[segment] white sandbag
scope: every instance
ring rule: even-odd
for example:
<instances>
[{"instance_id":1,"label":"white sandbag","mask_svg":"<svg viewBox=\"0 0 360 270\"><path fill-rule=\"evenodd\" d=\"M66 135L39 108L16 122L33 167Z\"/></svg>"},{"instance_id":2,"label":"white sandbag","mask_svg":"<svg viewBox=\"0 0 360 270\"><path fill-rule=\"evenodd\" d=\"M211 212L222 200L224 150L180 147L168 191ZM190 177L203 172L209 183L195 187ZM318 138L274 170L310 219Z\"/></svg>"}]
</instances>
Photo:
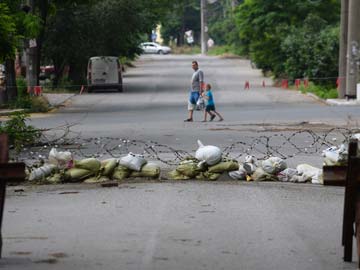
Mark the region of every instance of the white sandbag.
<instances>
[{"instance_id":1,"label":"white sandbag","mask_svg":"<svg viewBox=\"0 0 360 270\"><path fill-rule=\"evenodd\" d=\"M255 162L255 158L253 156L249 155L248 154L245 158L245 163L249 163L254 164Z\"/></svg>"},{"instance_id":2,"label":"white sandbag","mask_svg":"<svg viewBox=\"0 0 360 270\"><path fill-rule=\"evenodd\" d=\"M256 167L253 163L252 163L245 163L242 165L243 167L246 171L248 175L251 175L254 171L255 173Z\"/></svg>"},{"instance_id":3,"label":"white sandbag","mask_svg":"<svg viewBox=\"0 0 360 270\"><path fill-rule=\"evenodd\" d=\"M292 177L298 174L298 173L296 169L290 168L288 168L278 173L277 176L279 180L279 181L286 182L293 182L292 179L294 180L296 179Z\"/></svg>"},{"instance_id":4,"label":"white sandbag","mask_svg":"<svg viewBox=\"0 0 360 270\"><path fill-rule=\"evenodd\" d=\"M67 151L61 152L63 151L58 152L56 148L52 148L50 152L49 153L49 157L48 159L50 164L56 165L57 167L62 169L66 168L70 168L69 167L72 162L73 158L71 152Z\"/></svg>"},{"instance_id":5,"label":"white sandbag","mask_svg":"<svg viewBox=\"0 0 360 270\"><path fill-rule=\"evenodd\" d=\"M261 165L264 171L270 174L276 174L281 171L285 170L287 168L287 164L286 163L283 159L276 157L270 157L262 162Z\"/></svg>"},{"instance_id":6,"label":"white sandbag","mask_svg":"<svg viewBox=\"0 0 360 270\"><path fill-rule=\"evenodd\" d=\"M136 171L141 171L142 166L147 163L143 155L137 154L135 154L131 152L129 152L129 154L124 157L121 158L119 162L119 164L124 166L128 168L129 169Z\"/></svg>"},{"instance_id":7,"label":"white sandbag","mask_svg":"<svg viewBox=\"0 0 360 270\"><path fill-rule=\"evenodd\" d=\"M46 177L51 175L57 168L57 166L52 164L45 164L47 165L43 165L43 166L33 170L30 174L29 179L29 181L40 180L45 178Z\"/></svg>"},{"instance_id":8,"label":"white sandbag","mask_svg":"<svg viewBox=\"0 0 360 270\"><path fill-rule=\"evenodd\" d=\"M348 153L347 152L346 146L343 144L339 146L340 147L334 146L330 147L322 151L322 155L324 158L324 164L327 165L331 166L332 165L337 165L346 162Z\"/></svg>"},{"instance_id":9,"label":"white sandbag","mask_svg":"<svg viewBox=\"0 0 360 270\"><path fill-rule=\"evenodd\" d=\"M297 166L296 169L298 172L298 174L302 175L307 178L310 179L313 184L323 184L323 173L321 169L317 168L307 164L301 164Z\"/></svg>"},{"instance_id":10,"label":"white sandbag","mask_svg":"<svg viewBox=\"0 0 360 270\"><path fill-rule=\"evenodd\" d=\"M222 157L222 154L220 148L213 146L210 145L204 146L200 140L198 140L198 143L199 147L196 152L195 156L199 161L203 161L206 162L207 165L214 165L220 162Z\"/></svg>"},{"instance_id":11,"label":"white sandbag","mask_svg":"<svg viewBox=\"0 0 360 270\"><path fill-rule=\"evenodd\" d=\"M240 165L238 170L229 172L228 174L232 179L237 180L246 180L247 172L244 168L243 165Z\"/></svg>"}]
</instances>

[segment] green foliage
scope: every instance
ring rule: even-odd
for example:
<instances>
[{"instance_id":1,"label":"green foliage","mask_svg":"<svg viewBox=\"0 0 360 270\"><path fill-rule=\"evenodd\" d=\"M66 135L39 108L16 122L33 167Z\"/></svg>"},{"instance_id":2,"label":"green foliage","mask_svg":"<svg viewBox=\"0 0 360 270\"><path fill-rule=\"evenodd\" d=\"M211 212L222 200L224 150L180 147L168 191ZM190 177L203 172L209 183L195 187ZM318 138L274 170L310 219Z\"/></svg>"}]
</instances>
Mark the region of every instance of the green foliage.
<instances>
[{"instance_id":1,"label":"green foliage","mask_svg":"<svg viewBox=\"0 0 360 270\"><path fill-rule=\"evenodd\" d=\"M339 21L340 9L340 0L307 1L287 0L288 1L278 0L269 1L265 0L247 0L236 10L236 24L239 31L240 45L242 53L249 56L263 71L272 71L276 77L301 77L309 74L324 77L329 77L333 75L333 70L337 69L337 65L333 60L338 56L336 37L336 28Z\"/></svg>"},{"instance_id":2,"label":"green foliage","mask_svg":"<svg viewBox=\"0 0 360 270\"><path fill-rule=\"evenodd\" d=\"M290 79L301 78L305 77L314 78L337 77L338 71L337 64L338 66L339 36L339 26L328 26L325 21L318 17L310 14L308 18L305 21L303 27L299 28L293 28L282 44L282 49L285 54L285 59L284 70ZM328 83L327 79L318 82L321 83Z\"/></svg>"},{"instance_id":3,"label":"green foliage","mask_svg":"<svg viewBox=\"0 0 360 270\"><path fill-rule=\"evenodd\" d=\"M34 144L41 136L41 132L37 129L32 126L27 124L26 122L29 115L23 112L16 112L11 115L9 120L4 123L0 123L0 133L6 133L9 137L9 141L17 151L20 151L23 146L28 145Z\"/></svg>"},{"instance_id":4,"label":"green foliage","mask_svg":"<svg viewBox=\"0 0 360 270\"><path fill-rule=\"evenodd\" d=\"M310 92L323 99L333 99L338 97L338 93L337 89L327 86L315 85L313 82L309 83L308 87L301 86L300 89L301 92L304 93Z\"/></svg>"},{"instance_id":5,"label":"green foliage","mask_svg":"<svg viewBox=\"0 0 360 270\"><path fill-rule=\"evenodd\" d=\"M16 30L16 24L14 19L11 15L11 12L9 8L6 4L7 3L0 3L0 62L2 62L7 58L13 57L15 55L15 51L18 39L17 33Z\"/></svg>"}]
</instances>

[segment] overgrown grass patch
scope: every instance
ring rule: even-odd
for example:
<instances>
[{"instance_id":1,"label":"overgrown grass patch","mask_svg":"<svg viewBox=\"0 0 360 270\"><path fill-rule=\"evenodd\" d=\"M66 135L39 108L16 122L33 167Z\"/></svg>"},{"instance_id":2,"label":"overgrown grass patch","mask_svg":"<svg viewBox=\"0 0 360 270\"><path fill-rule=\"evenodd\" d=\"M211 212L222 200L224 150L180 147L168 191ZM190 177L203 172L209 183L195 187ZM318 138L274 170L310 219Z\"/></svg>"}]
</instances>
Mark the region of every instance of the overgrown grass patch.
<instances>
[{"instance_id":1,"label":"overgrown grass patch","mask_svg":"<svg viewBox=\"0 0 360 270\"><path fill-rule=\"evenodd\" d=\"M315 84L310 82L308 86L309 87L300 86L300 91L303 93L312 93L319 97L319 98L326 99L331 99L338 98L338 93L336 88L327 87L325 86L315 85Z\"/></svg>"}]
</instances>

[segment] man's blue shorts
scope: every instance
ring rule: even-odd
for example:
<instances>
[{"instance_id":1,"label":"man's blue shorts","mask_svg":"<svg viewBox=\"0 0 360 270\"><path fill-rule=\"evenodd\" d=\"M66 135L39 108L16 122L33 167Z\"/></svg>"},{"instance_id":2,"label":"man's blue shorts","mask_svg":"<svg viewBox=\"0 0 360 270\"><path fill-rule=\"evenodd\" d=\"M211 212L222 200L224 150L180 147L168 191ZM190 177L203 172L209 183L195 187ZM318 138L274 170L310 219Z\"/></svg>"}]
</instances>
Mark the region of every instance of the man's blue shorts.
<instances>
[{"instance_id":1,"label":"man's blue shorts","mask_svg":"<svg viewBox=\"0 0 360 270\"><path fill-rule=\"evenodd\" d=\"M200 95L198 91L191 91L190 93L189 102L194 105L196 105L196 104L198 100Z\"/></svg>"}]
</instances>

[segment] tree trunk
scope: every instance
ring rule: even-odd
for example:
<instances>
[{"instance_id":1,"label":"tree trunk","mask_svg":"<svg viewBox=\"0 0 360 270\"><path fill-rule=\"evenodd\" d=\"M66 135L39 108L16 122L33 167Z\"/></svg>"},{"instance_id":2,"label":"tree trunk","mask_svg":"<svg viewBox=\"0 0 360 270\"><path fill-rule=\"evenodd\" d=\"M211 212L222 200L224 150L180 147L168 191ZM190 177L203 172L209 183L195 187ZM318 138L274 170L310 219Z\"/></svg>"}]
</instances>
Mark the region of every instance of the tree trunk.
<instances>
[{"instance_id":1,"label":"tree trunk","mask_svg":"<svg viewBox=\"0 0 360 270\"><path fill-rule=\"evenodd\" d=\"M338 87L338 97L340 98L344 98L346 93L346 66L347 42L348 20L348 15L349 9L348 11L349 0L342 0L341 3L341 20L340 37L339 56Z\"/></svg>"},{"instance_id":2,"label":"tree trunk","mask_svg":"<svg viewBox=\"0 0 360 270\"><path fill-rule=\"evenodd\" d=\"M15 67L15 63L14 59L7 59L5 62L6 75L5 80L6 78L6 91L8 102L15 101L17 97L17 89L16 80Z\"/></svg>"}]
</instances>

